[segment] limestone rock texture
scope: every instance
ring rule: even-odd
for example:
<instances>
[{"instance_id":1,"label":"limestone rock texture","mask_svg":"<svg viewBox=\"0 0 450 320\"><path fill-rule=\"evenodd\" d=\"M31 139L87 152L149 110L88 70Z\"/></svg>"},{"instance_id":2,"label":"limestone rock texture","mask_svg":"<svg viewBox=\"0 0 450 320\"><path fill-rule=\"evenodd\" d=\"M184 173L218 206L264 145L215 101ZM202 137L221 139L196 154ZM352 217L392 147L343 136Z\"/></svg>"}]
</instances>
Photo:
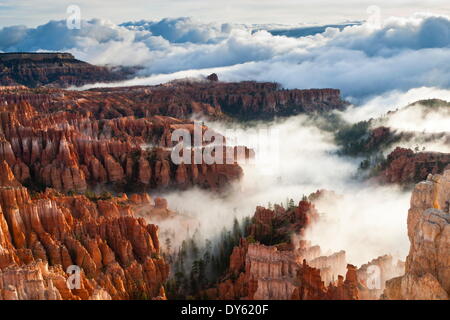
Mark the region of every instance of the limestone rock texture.
<instances>
[{"instance_id":1,"label":"limestone rock texture","mask_svg":"<svg viewBox=\"0 0 450 320\"><path fill-rule=\"evenodd\" d=\"M395 278L387 282L383 297L387 299L438 299L442 300L449 299L450 289L450 206L450 170L446 170L443 174L429 175L426 181L421 182L416 185L411 198L411 204L408 214L408 236L410 240L410 250L406 262L405 276Z\"/></svg>"},{"instance_id":2,"label":"limestone rock texture","mask_svg":"<svg viewBox=\"0 0 450 320\"><path fill-rule=\"evenodd\" d=\"M234 117L245 120L271 118L274 116L286 116L304 113L311 113L342 109L346 107L348 103L341 99L340 90L334 89L282 90L279 84L275 83L265 83L249 81L234 83L219 82L214 81L195 83L176 81L167 86L165 90L176 90L176 93L196 102L210 105L214 108Z\"/></svg>"},{"instance_id":3,"label":"limestone rock texture","mask_svg":"<svg viewBox=\"0 0 450 320\"><path fill-rule=\"evenodd\" d=\"M237 161L237 146L232 153L231 160L223 164L207 164L203 161L190 164L175 164L171 157L172 148L177 144L171 140L173 130L184 129L193 137L194 131L194 121L163 116L138 117L121 109L121 113L115 113L108 109L108 104L113 104L116 108L122 104L122 108L133 108L133 102L124 97L102 94L59 90L55 89L26 89L13 87L0 90L0 160L5 160L11 168L16 178L28 188L42 190L49 187L66 192L82 192L97 187L113 188L117 191L141 191L151 189L178 188L182 189L194 186L215 190L225 187L242 176L243 172ZM250 150L244 147L245 157L250 157ZM203 132L208 129L204 126L199 126ZM191 150L191 160L195 156ZM107 120L103 111L107 113Z\"/></svg>"},{"instance_id":4,"label":"limestone rock texture","mask_svg":"<svg viewBox=\"0 0 450 320\"><path fill-rule=\"evenodd\" d=\"M225 150L226 164L209 164L205 161L175 164L170 156L177 142L171 140L174 130L186 129L194 142L194 122L186 119L199 115L214 119L228 119L232 117L240 119L259 118L306 113L314 113L344 108L347 104L341 100L339 90L328 89L298 90L281 90L277 84L251 82L229 83L214 81L193 82L185 81L174 81L157 86L147 86L104 88L76 91L45 87L29 88L15 84L0 87L0 160L6 161L19 181L26 186L41 190L48 187L67 192L82 192L105 184L117 191L176 188L184 189L193 186L216 190L223 188L244 175L238 160L238 146L230 153ZM22 59L24 64L55 63L59 59L69 64L73 62L73 56L62 54L21 54L17 55L0 55L0 62L7 64ZM245 159L253 156L252 151L243 146ZM202 151L208 150L208 143L201 143ZM192 149L186 157L194 159L194 153ZM202 133L209 129L201 124Z\"/></svg>"},{"instance_id":5,"label":"limestone rock texture","mask_svg":"<svg viewBox=\"0 0 450 320\"><path fill-rule=\"evenodd\" d=\"M7 162L3 159L0 163L0 299L165 299L165 294L163 285L168 276L169 266L160 255L160 249L157 226L146 223L144 219L135 217L135 208L150 202L150 198L145 195L95 198L89 199L83 195L63 195L52 189L48 189L44 192L31 194L17 180ZM68 267L76 265L80 268L80 286L71 290L67 284L69 276Z\"/></svg>"}]
</instances>

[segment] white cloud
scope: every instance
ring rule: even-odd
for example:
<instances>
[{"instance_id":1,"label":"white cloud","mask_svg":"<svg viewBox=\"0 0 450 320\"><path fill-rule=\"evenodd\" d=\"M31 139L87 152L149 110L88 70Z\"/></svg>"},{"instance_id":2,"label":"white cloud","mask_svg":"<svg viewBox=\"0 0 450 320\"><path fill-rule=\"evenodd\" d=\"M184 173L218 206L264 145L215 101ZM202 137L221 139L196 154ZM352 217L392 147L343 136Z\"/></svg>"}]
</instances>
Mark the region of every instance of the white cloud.
<instances>
[{"instance_id":1,"label":"white cloud","mask_svg":"<svg viewBox=\"0 0 450 320\"><path fill-rule=\"evenodd\" d=\"M348 108L343 112L338 112L347 122L354 123L365 120L374 119L371 127L387 126L399 133L407 133L402 140L397 142L392 146L383 151L387 155L397 146L413 149L417 147L421 150L441 152L447 153L450 152L450 111L448 107L442 107L440 108L423 106L419 104L410 105L420 100L437 99L446 101L450 101L450 90L431 87L421 87L412 89L404 92L396 90L387 93L368 100L363 104L359 106L352 106Z\"/></svg>"},{"instance_id":2,"label":"white cloud","mask_svg":"<svg viewBox=\"0 0 450 320\"><path fill-rule=\"evenodd\" d=\"M352 106L345 111L341 113L344 119L352 123L370 119L371 118L378 118L386 115L387 112L402 108L419 100L436 99L440 99L446 101L450 101L450 90L446 89L441 89L433 87L419 87L421 88L416 88L406 91L394 90L370 99L360 106Z\"/></svg>"},{"instance_id":3,"label":"white cloud","mask_svg":"<svg viewBox=\"0 0 450 320\"><path fill-rule=\"evenodd\" d=\"M450 88L450 21L448 17L417 14L407 18L388 18L381 28L375 28L369 24L350 26L343 28L327 28L325 32L298 38L273 35L259 26L255 27L235 24L201 23L189 18L167 19L156 22L140 21L119 26L107 21L95 19L83 22L82 30L67 30L64 21L52 21L36 28L12 27L0 29L0 50L6 51L51 50L69 51L92 63L105 64L140 65L144 67L139 76L148 78L146 83L153 83L155 75L168 74L167 78L174 79L181 70L191 75L203 74L205 69L217 71L223 80L243 80L276 81L288 88L334 87L342 89L345 96L360 99L394 90L404 91L415 87L430 86L442 88Z\"/></svg>"}]
</instances>

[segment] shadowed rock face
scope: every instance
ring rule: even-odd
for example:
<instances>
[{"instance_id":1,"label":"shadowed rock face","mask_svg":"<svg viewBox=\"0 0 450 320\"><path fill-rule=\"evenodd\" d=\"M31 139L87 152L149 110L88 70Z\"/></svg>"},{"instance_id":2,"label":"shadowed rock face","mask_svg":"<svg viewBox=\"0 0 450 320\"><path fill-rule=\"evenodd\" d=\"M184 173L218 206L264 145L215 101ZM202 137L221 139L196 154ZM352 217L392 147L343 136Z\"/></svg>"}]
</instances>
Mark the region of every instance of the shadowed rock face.
<instances>
[{"instance_id":1,"label":"shadowed rock face","mask_svg":"<svg viewBox=\"0 0 450 320\"><path fill-rule=\"evenodd\" d=\"M446 170L442 175L430 175L426 181L417 184L411 198L411 205L408 215L408 234L411 244L409 254L406 261L406 271L404 276L392 279L386 283L386 288L384 292L384 298L389 299L449 299L450 289L450 176L450 170Z\"/></svg>"},{"instance_id":2,"label":"shadowed rock face","mask_svg":"<svg viewBox=\"0 0 450 320\"><path fill-rule=\"evenodd\" d=\"M48 86L55 87L59 87L80 86L88 83L118 81L126 79L130 74L130 70L114 71L108 68L96 66L87 63L76 59L70 53L0 53L0 68L1 74L0 81L0 85L24 85L30 87Z\"/></svg>"},{"instance_id":3,"label":"shadowed rock face","mask_svg":"<svg viewBox=\"0 0 450 320\"><path fill-rule=\"evenodd\" d=\"M340 90L330 89L292 90L283 90L275 83L244 82L232 83L209 81L185 81L177 80L163 85L91 89L83 94L93 99L102 98L115 95L119 104L123 100L134 102L127 108L117 107L107 102L105 104L106 110L99 109L98 104L92 104L92 112L102 112L106 118L105 110L115 114L122 112L138 116L158 114L163 115L168 115L179 118L185 118L193 114L201 114L216 118L232 117L240 120L263 119L270 119L276 116L287 116L305 113L317 113L344 109L348 104L340 98Z\"/></svg>"},{"instance_id":4,"label":"shadowed rock face","mask_svg":"<svg viewBox=\"0 0 450 320\"><path fill-rule=\"evenodd\" d=\"M27 190L16 180L6 161L1 161L0 166L0 299L100 299L165 298L163 284L168 275L168 265L159 255L158 227L135 217L134 212L136 208L146 204L150 209L154 207L148 195L135 195L129 199L125 196L113 198L90 200L84 196L65 196L49 189L44 193L37 194L31 197ZM70 290L66 283L68 276L66 269L72 265L76 265L82 268L80 287Z\"/></svg>"}]
</instances>

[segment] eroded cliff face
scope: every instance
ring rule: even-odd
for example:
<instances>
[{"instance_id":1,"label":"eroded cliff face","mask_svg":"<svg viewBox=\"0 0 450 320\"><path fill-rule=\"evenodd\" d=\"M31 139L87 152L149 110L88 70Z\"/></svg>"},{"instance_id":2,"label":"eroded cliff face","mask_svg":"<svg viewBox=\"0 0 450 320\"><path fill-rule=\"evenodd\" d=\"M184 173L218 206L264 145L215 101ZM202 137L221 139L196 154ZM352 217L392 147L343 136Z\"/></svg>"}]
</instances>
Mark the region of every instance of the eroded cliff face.
<instances>
[{"instance_id":1,"label":"eroded cliff face","mask_svg":"<svg viewBox=\"0 0 450 320\"><path fill-rule=\"evenodd\" d=\"M318 214L313 204L306 200L301 200L299 205L289 209L285 209L277 205L274 210L258 207L247 232L248 238L242 238L239 245L234 248L230 258L230 264L227 273L217 287L207 290L205 294L210 298L217 299L259 299L274 300L299 299L303 300L340 299L358 299L358 283L356 275L356 267L347 264L344 251L338 252L331 255L323 255L320 248L304 240L296 241L306 227L316 219ZM345 280L340 274L346 274Z\"/></svg>"},{"instance_id":2,"label":"eroded cliff face","mask_svg":"<svg viewBox=\"0 0 450 320\"><path fill-rule=\"evenodd\" d=\"M296 208L286 209L276 204L274 210L263 208L265 207L257 207L253 218L253 222L249 228L249 234L252 238L256 239L262 243L267 245L282 244L289 246L291 244L291 235L296 234L301 236L307 225L315 221L317 218L318 214L314 206L311 202L305 200L301 200Z\"/></svg>"},{"instance_id":3,"label":"eroded cliff face","mask_svg":"<svg viewBox=\"0 0 450 320\"><path fill-rule=\"evenodd\" d=\"M0 81L0 85L24 85L30 87L48 86L57 87L81 86L88 83L107 82L123 80L131 75L131 70L114 71L108 68L92 65L82 61L78 60L72 55L68 53L0 53L0 68L1 74Z\"/></svg>"},{"instance_id":4,"label":"eroded cliff face","mask_svg":"<svg viewBox=\"0 0 450 320\"><path fill-rule=\"evenodd\" d=\"M358 268L357 273L358 279L362 286L360 289L360 299L369 300L378 299L382 296L383 292L386 287L386 281L405 274L405 265L404 261L394 261L392 255L385 255L374 259Z\"/></svg>"},{"instance_id":5,"label":"eroded cliff face","mask_svg":"<svg viewBox=\"0 0 450 320\"><path fill-rule=\"evenodd\" d=\"M170 149L176 144L171 141L172 132L177 129L185 129L193 133L194 121L183 120L197 113L216 118L224 118L223 107L230 108L238 112L237 117L251 111L255 117L271 114L315 112L344 107L344 103L340 101L339 92L334 90L279 90L277 85L251 82L237 83L210 82L175 82L158 86L98 89L86 91L72 91L46 88L30 89L18 86L0 88L0 159L7 161L18 180L28 186L30 182L45 187L52 187L59 190L81 192L95 185L109 183L122 190L137 188L158 188L198 186L211 189L218 189L241 177L243 173L235 158L227 164L188 164L175 165L170 159ZM246 157L250 157L252 152L246 148Z\"/></svg>"},{"instance_id":6,"label":"eroded cliff face","mask_svg":"<svg viewBox=\"0 0 450 320\"><path fill-rule=\"evenodd\" d=\"M418 182L426 179L429 174L441 174L446 167L450 165L450 154L434 152L414 152L413 150L398 147L387 156L386 167L382 173L381 171L381 180L388 183L407 184L417 183Z\"/></svg>"},{"instance_id":7,"label":"eroded cliff face","mask_svg":"<svg viewBox=\"0 0 450 320\"><path fill-rule=\"evenodd\" d=\"M207 290L206 294L209 298L220 299L246 299L269 300L351 300L358 299L358 283L356 275L356 267L345 264L345 252L342 259L335 260L340 254L329 256L321 256L320 248L307 246L294 250L282 250L274 246L266 246L258 243L250 244L243 239L239 247L235 247L230 260L229 272L224 281L220 282L216 288ZM346 273L345 281L341 275L337 275L335 280L325 283L320 273L330 274L332 268L344 269ZM322 266L315 268L308 264L316 264L319 259Z\"/></svg>"},{"instance_id":8,"label":"eroded cliff face","mask_svg":"<svg viewBox=\"0 0 450 320\"><path fill-rule=\"evenodd\" d=\"M411 198L411 205L408 215L408 234L411 244L409 254L406 261L406 271L404 276L395 278L387 282L383 298L390 299L449 299L450 289L450 216L449 210L450 198L450 170L446 170L442 175L429 175L427 180L416 185Z\"/></svg>"},{"instance_id":9,"label":"eroded cliff face","mask_svg":"<svg viewBox=\"0 0 450 320\"><path fill-rule=\"evenodd\" d=\"M147 203L150 209L155 207L148 195L139 195L90 200L84 196L66 196L49 189L44 193L32 195L16 180L12 171L6 161L1 161L0 169L0 299L135 299L146 298L165 299L163 284L168 276L169 267L159 253L158 226L146 223L144 219L135 217L134 209ZM74 265L81 268L80 287L70 290L66 282L69 276L66 272L68 267Z\"/></svg>"},{"instance_id":10,"label":"eroded cliff face","mask_svg":"<svg viewBox=\"0 0 450 320\"><path fill-rule=\"evenodd\" d=\"M15 89L8 88L0 91L0 160L5 160L12 169L17 179L22 183L35 189L50 187L63 191L83 192L90 187L107 184L119 191L128 191L170 187L185 188L195 185L200 187L217 190L240 178L243 173L235 158L225 164L207 164L203 161L199 164L174 164L171 160L171 148L177 143L171 141L172 132L177 129L185 129L193 136L194 126L193 121L161 116L138 118L131 116L122 116L112 119L99 119L102 115L92 113L85 104L65 95L66 91L48 90L43 94L21 88ZM250 158L250 150L244 148L246 156ZM203 126L199 129L204 132L207 128ZM67 91L68 95L77 93ZM231 151L234 156L236 150Z\"/></svg>"},{"instance_id":11,"label":"eroded cliff face","mask_svg":"<svg viewBox=\"0 0 450 320\"><path fill-rule=\"evenodd\" d=\"M300 201L298 205L285 209L277 204L273 210L262 207L257 208L246 233L247 237L241 239L239 245L234 248L230 257L229 267L226 273L216 286L205 291L204 295L211 299L248 299L281 300L293 299L300 300L354 300L361 299L374 300L379 299L385 287L385 282L404 273L404 263L395 261L390 255L381 256L359 267L353 265L348 261L344 250L330 254L323 252L321 248L304 239L304 230L316 222L320 217L313 202L328 192L321 190Z\"/></svg>"},{"instance_id":12,"label":"eroded cliff face","mask_svg":"<svg viewBox=\"0 0 450 320\"><path fill-rule=\"evenodd\" d=\"M344 109L348 104L340 98L340 90L334 89L286 90L281 89L279 85L275 83L262 83L249 81L237 83L214 82L216 81L192 83L186 83L177 81L166 86L165 90L157 89L163 92L166 91L174 91L177 95L186 97L191 100L210 105L217 109L221 110L225 113L234 117L245 120L254 119L266 119L275 116L288 116L303 113L313 113Z\"/></svg>"}]
</instances>

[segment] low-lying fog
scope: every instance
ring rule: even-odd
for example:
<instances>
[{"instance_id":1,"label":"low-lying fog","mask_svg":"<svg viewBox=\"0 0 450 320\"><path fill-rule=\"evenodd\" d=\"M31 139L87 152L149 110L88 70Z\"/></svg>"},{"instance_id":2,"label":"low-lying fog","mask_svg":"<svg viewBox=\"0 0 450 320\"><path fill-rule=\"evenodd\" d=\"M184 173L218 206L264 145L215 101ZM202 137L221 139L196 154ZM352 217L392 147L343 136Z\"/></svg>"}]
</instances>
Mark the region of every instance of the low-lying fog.
<instances>
[{"instance_id":1,"label":"low-lying fog","mask_svg":"<svg viewBox=\"0 0 450 320\"><path fill-rule=\"evenodd\" d=\"M343 157L336 154L337 149L331 133L319 129L310 118L301 115L267 123L259 123L248 126L216 122L205 122L208 126L229 137L236 136L238 141L229 138L229 142L256 148L258 158L252 163L243 164L244 174L242 181L235 183L226 195L219 195L197 189L182 192L178 191L165 194L171 209L192 216L197 220L202 237L212 239L219 234L223 227L230 228L235 217L240 218L253 215L258 204L267 207L269 203L286 203L286 199L293 198L297 204L303 195L307 195L319 189L334 191L339 197L335 199L324 199L315 204L322 217L320 221L307 230L306 239L321 246L323 252L330 253L345 249L349 263L360 265L381 255L390 254L397 258L404 260L409 250L409 241L407 237L407 214L411 193L395 186L382 186L358 179L356 175L360 159ZM358 109L351 108L341 115L352 122L362 120L360 115L366 114L367 118L383 114L390 110L383 104L391 102L392 110L420 99L424 89L420 88L413 93L409 92L400 95L374 99ZM414 116L414 125L428 125L429 119ZM175 222L161 223L162 230L170 224L171 229L178 228ZM180 237L186 236L186 230L177 230L176 234ZM393 121L401 125L401 113ZM436 145L436 151L446 151L437 149L443 146Z\"/></svg>"}]
</instances>

